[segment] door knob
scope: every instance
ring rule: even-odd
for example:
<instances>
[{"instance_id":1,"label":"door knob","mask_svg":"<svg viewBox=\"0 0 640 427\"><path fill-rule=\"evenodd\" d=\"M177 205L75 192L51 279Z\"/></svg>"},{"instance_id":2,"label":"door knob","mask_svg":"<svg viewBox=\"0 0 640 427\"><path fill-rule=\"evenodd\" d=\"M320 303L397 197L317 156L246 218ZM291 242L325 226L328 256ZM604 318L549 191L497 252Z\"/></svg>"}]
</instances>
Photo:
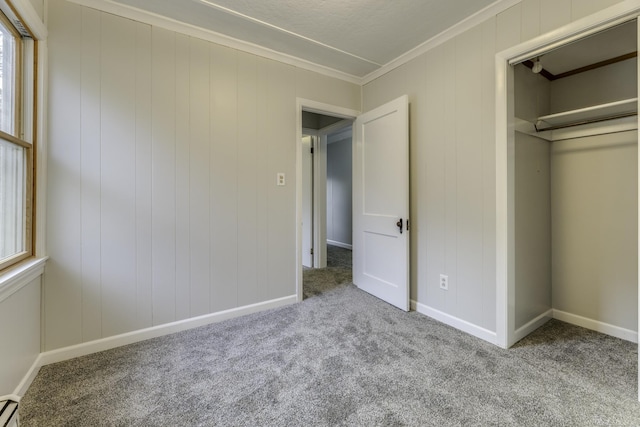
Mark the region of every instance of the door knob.
<instances>
[{"instance_id":1,"label":"door knob","mask_svg":"<svg viewBox=\"0 0 640 427\"><path fill-rule=\"evenodd\" d=\"M403 221L401 217L397 222L396 225L399 229L401 235L403 231Z\"/></svg>"}]
</instances>

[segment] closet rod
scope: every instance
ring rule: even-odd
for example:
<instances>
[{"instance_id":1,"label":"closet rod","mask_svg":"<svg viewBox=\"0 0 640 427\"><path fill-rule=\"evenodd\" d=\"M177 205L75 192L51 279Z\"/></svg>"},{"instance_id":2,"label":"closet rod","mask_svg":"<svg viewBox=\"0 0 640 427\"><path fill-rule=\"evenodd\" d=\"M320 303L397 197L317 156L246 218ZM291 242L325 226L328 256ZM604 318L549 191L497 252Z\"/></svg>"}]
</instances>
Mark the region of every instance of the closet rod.
<instances>
[{"instance_id":1,"label":"closet rod","mask_svg":"<svg viewBox=\"0 0 640 427\"><path fill-rule=\"evenodd\" d=\"M536 132L549 131L590 124L595 123L635 116L639 114L636 112L627 113L621 114L598 118L591 119L575 122L540 128L539 127L541 123L545 122L539 119L534 125Z\"/></svg>"},{"instance_id":2,"label":"closet rod","mask_svg":"<svg viewBox=\"0 0 640 427\"><path fill-rule=\"evenodd\" d=\"M632 98L571 110L538 117L534 124L535 128L537 132L595 123L637 115L638 109L638 98Z\"/></svg>"}]
</instances>

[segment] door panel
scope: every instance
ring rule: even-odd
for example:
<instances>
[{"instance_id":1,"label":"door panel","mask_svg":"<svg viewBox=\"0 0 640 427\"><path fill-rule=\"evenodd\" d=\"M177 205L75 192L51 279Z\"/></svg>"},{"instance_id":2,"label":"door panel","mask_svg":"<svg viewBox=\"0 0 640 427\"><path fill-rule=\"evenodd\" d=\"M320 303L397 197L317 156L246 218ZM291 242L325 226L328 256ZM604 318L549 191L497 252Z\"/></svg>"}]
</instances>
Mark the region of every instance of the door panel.
<instances>
[{"instance_id":1,"label":"door panel","mask_svg":"<svg viewBox=\"0 0 640 427\"><path fill-rule=\"evenodd\" d=\"M360 288L404 310L409 310L409 234L407 228L409 208L409 174L408 97L404 96L362 115L355 122L354 166L353 177L353 212L354 216L353 265L354 283ZM402 228L396 225L402 218Z\"/></svg>"}]
</instances>

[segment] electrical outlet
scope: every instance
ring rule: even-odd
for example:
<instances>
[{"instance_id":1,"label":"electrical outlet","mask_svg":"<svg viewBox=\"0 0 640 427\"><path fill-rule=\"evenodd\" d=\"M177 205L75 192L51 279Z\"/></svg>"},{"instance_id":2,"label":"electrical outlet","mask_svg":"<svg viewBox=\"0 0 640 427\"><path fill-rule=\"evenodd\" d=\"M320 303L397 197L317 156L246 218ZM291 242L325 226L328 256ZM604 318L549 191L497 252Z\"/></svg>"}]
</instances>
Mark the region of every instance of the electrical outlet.
<instances>
[{"instance_id":1,"label":"electrical outlet","mask_svg":"<svg viewBox=\"0 0 640 427\"><path fill-rule=\"evenodd\" d=\"M440 283L440 288L444 290L448 290L448 276L443 274L440 274L440 280L439 285Z\"/></svg>"}]
</instances>

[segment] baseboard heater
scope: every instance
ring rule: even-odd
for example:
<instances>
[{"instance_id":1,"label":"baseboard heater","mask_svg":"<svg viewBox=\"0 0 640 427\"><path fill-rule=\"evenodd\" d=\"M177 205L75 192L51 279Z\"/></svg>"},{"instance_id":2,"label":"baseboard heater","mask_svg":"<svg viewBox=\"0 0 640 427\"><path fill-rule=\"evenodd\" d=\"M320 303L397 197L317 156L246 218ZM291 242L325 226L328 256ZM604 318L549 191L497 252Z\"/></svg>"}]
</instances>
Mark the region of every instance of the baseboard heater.
<instances>
[{"instance_id":1,"label":"baseboard heater","mask_svg":"<svg viewBox=\"0 0 640 427\"><path fill-rule=\"evenodd\" d=\"M0 427L18 427L19 425L18 406L18 402L11 400L4 400L0 402Z\"/></svg>"}]
</instances>

